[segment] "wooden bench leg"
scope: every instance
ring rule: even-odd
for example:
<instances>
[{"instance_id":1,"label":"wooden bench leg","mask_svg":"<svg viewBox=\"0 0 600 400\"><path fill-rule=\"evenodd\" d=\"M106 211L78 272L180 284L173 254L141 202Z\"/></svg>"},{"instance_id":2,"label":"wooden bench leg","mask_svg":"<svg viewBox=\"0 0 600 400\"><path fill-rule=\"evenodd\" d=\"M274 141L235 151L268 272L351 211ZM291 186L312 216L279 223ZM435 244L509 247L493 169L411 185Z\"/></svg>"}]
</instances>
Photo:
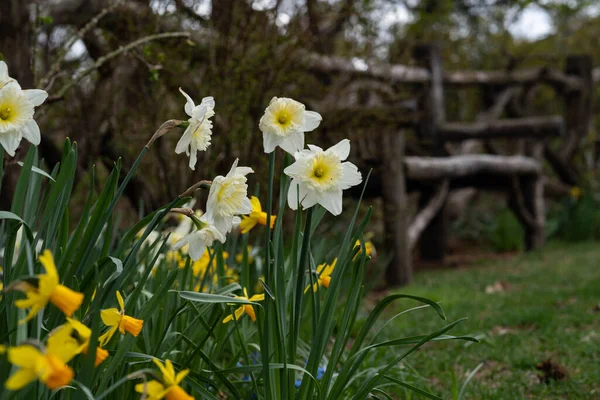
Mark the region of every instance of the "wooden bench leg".
<instances>
[{"instance_id":1,"label":"wooden bench leg","mask_svg":"<svg viewBox=\"0 0 600 400\"><path fill-rule=\"evenodd\" d=\"M402 132L387 132L383 139L383 153L382 194L384 205L385 249L392 253L392 259L386 271L387 285L392 286L405 285L411 282L413 273L411 254L409 248L408 238L409 218L404 167L404 138Z\"/></svg>"}]
</instances>

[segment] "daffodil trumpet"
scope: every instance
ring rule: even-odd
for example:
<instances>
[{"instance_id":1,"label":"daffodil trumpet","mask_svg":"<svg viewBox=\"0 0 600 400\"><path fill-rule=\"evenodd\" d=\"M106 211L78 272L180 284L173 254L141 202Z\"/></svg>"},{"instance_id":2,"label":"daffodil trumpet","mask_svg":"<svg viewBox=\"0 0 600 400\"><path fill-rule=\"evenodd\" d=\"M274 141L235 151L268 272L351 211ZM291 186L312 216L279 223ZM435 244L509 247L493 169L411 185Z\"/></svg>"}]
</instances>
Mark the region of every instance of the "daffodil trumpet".
<instances>
[{"instance_id":1,"label":"daffodil trumpet","mask_svg":"<svg viewBox=\"0 0 600 400\"><path fill-rule=\"evenodd\" d=\"M12 391L16 391L22 389L30 383L37 379L52 390L68 385L74 377L74 371L66 364L74 357L73 348L69 347L63 347L60 341L52 341L49 339L46 347L40 344L36 344L31 342L26 342L18 346L6 349L8 356L8 361L19 369L8 378L4 384L6 388Z\"/></svg>"},{"instance_id":2,"label":"daffodil trumpet","mask_svg":"<svg viewBox=\"0 0 600 400\"><path fill-rule=\"evenodd\" d=\"M125 314L125 310L124 301L119 291L117 291L116 295L120 310L113 308L101 310L101 318L104 324L110 328L107 332L100 336L98 345L103 346L108 343L118 329L122 335L127 332L137 337L141 331L145 321L134 318Z\"/></svg>"},{"instance_id":3,"label":"daffodil trumpet","mask_svg":"<svg viewBox=\"0 0 600 400\"><path fill-rule=\"evenodd\" d=\"M84 299L84 295L69 288L59 283L59 278L52 254L49 250L45 250L38 258L47 273L41 274L34 277L30 277L12 284L5 290L16 290L24 292L28 298L15 301L15 307L23 309L30 309L25 319L22 320L18 323L24 323L30 320L50 302L62 311L67 317L71 317L76 310L80 307Z\"/></svg>"},{"instance_id":4,"label":"daffodil trumpet","mask_svg":"<svg viewBox=\"0 0 600 400\"><path fill-rule=\"evenodd\" d=\"M166 360L164 364L157 359L153 359L154 364L158 367L162 375L157 379L135 385L135 391L146 396L145 398L149 400L159 400L165 398L168 400L194 400L194 397L187 394L180 384L188 374L190 370L186 369L176 373L172 363L170 360Z\"/></svg>"},{"instance_id":5,"label":"daffodil trumpet","mask_svg":"<svg viewBox=\"0 0 600 400\"><path fill-rule=\"evenodd\" d=\"M235 318L236 321L240 320L241 317L246 313L251 319L254 323L256 320L256 315L252 304L243 304L234 311L234 312L225 318L222 322L227 323L231 321ZM262 294L258 294L248 297L247 289L245 287L243 290L244 296L233 296L238 299L246 300L250 302L254 302L263 301L266 295Z\"/></svg>"}]
</instances>

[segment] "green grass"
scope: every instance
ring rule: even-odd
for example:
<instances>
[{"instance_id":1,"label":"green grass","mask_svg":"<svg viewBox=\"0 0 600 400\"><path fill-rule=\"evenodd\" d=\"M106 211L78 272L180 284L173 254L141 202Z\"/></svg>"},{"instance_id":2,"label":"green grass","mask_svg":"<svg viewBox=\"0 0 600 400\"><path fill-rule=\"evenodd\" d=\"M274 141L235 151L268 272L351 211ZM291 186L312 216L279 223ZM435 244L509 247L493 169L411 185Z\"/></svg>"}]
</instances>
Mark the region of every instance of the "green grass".
<instances>
[{"instance_id":1,"label":"green grass","mask_svg":"<svg viewBox=\"0 0 600 400\"><path fill-rule=\"evenodd\" d=\"M480 334L485 336L482 344L465 343L453 341L429 344L408 358L408 364L399 366L397 370L405 379L412 377L412 383L444 398L455 398L458 390L470 372L480 364L484 364L467 386L463 399L550 399L554 398L583 399L600 399L600 247L597 243L573 244L558 244L547 246L543 252L526 254L511 259L457 269L429 271L417 274L414 284L401 289L400 292L427 297L441 302L450 322L465 316L470 319L450 332L454 335L463 334ZM442 325L442 321L435 318L433 310L419 310L397 318L385 331L389 338L429 332ZM548 359L564 368L567 374L566 379L545 383L540 381L541 372L535 366ZM498 281L505 282L507 289L496 293L486 293L486 287ZM409 303L398 305L396 312L401 311ZM399 399L407 397L404 392L398 392ZM412 367L420 374L412 373Z\"/></svg>"}]
</instances>

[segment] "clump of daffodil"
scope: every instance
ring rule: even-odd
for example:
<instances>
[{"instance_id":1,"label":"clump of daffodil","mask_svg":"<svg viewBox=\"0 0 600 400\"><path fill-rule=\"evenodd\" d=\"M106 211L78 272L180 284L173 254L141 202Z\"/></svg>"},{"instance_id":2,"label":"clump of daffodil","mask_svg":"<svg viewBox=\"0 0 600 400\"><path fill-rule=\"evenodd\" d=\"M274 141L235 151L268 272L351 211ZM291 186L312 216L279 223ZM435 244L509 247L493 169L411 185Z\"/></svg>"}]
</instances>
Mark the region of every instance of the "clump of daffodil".
<instances>
[{"instance_id":1,"label":"clump of daffodil","mask_svg":"<svg viewBox=\"0 0 600 400\"><path fill-rule=\"evenodd\" d=\"M11 288L25 293L28 298L15 301L15 306L22 309L30 309L26 318L19 323L23 323L31 319L50 302L60 309L66 316L71 317L76 310L80 307L83 301L84 297L83 293L76 292L59 283L59 278L52 254L49 250L45 250L39 257L39 260L45 269L46 273L11 285Z\"/></svg>"},{"instance_id":2,"label":"clump of daffodil","mask_svg":"<svg viewBox=\"0 0 600 400\"><path fill-rule=\"evenodd\" d=\"M33 118L34 114L34 108L42 104L48 96L45 91L36 89L22 90L17 81L8 76L8 69L5 62L0 61L0 144L10 156L14 156L15 152L23 137L34 145L39 145L41 139L39 127Z\"/></svg>"},{"instance_id":3,"label":"clump of daffodil","mask_svg":"<svg viewBox=\"0 0 600 400\"><path fill-rule=\"evenodd\" d=\"M210 270L216 270L217 264L217 258L216 254L211 255L209 252L205 252L199 259L192 264L193 274L196 276L202 276L209 268L210 263ZM223 250L222 254L222 258L226 261L229 257L229 253Z\"/></svg>"},{"instance_id":4,"label":"clump of daffodil","mask_svg":"<svg viewBox=\"0 0 600 400\"><path fill-rule=\"evenodd\" d=\"M253 320L251 321L256 321L256 315L252 304L243 304L238 308L236 309L234 313L226 317L223 321L223 323L227 323L231 321L235 318L235 320L239 320L245 313ZM243 289L244 295L242 296L235 296L235 298L246 300L253 302L263 301L265 294L256 294L249 298L246 288Z\"/></svg>"},{"instance_id":5,"label":"clump of daffodil","mask_svg":"<svg viewBox=\"0 0 600 400\"><path fill-rule=\"evenodd\" d=\"M202 292L208 292L211 286L205 283L211 283L213 288L214 288L231 283L238 279L237 272L225 264L223 267L224 276L220 276L217 272L217 259L216 255L212 257L212 263L211 260L211 255L207 252L197 261L192 266L196 283L193 290L197 292L202 288ZM223 260L226 260L229 256L228 252L224 251L222 253Z\"/></svg>"},{"instance_id":6,"label":"clump of daffodil","mask_svg":"<svg viewBox=\"0 0 600 400\"><path fill-rule=\"evenodd\" d=\"M193 400L194 398L185 392L179 385L187 375L189 373L189 369L183 370L177 373L176 374L172 362L167 359L164 365L157 359L152 359L159 369L162 375L161 380L154 380L144 383L136 384L135 388L136 392L143 394L149 400L159 400L165 398L169 400Z\"/></svg>"},{"instance_id":7,"label":"clump of daffodil","mask_svg":"<svg viewBox=\"0 0 600 400\"><path fill-rule=\"evenodd\" d=\"M144 321L139 319L134 318L125 314L124 301L119 291L116 291L116 295L120 310L113 308L101 310L101 318L104 324L111 328L99 338L99 345L103 346L108 343L117 330L118 329L124 335L127 331L134 336L138 336L143 326Z\"/></svg>"},{"instance_id":8,"label":"clump of daffodil","mask_svg":"<svg viewBox=\"0 0 600 400\"><path fill-rule=\"evenodd\" d=\"M259 128L263 134L263 143L265 153L271 153L278 146L287 152L292 154L303 149L304 145L304 133L312 131L318 127L322 119L321 115L312 111L306 111L304 104L289 98L281 98L273 97L265 111L259 122Z\"/></svg>"},{"instance_id":9,"label":"clump of daffodil","mask_svg":"<svg viewBox=\"0 0 600 400\"><path fill-rule=\"evenodd\" d=\"M317 291L318 287L321 286L328 288L331 280L331 274L333 273L335 266L337 262L337 258L330 264L323 263L319 265L316 270L317 276L317 281L313 285L313 291ZM305 289L304 293L307 293L311 285L308 285Z\"/></svg>"},{"instance_id":10,"label":"clump of daffodil","mask_svg":"<svg viewBox=\"0 0 600 400\"><path fill-rule=\"evenodd\" d=\"M69 384L74 376L74 372L67 364L74 356L73 348L69 346L63 346L62 341L49 338L46 348L42 346L38 347L28 343L6 349L8 356L8 361L15 366L19 367L19 370L9 377L5 383L5 387L10 390L15 391L22 389L31 382L38 379L50 389L53 390Z\"/></svg>"},{"instance_id":11,"label":"clump of daffodil","mask_svg":"<svg viewBox=\"0 0 600 400\"><path fill-rule=\"evenodd\" d=\"M186 263L186 257L183 257L183 256L180 251L176 250L170 250L166 252L165 259L168 265L175 265L179 268L182 269L185 267Z\"/></svg>"},{"instance_id":12,"label":"clump of daffodil","mask_svg":"<svg viewBox=\"0 0 600 400\"><path fill-rule=\"evenodd\" d=\"M189 124L176 146L175 152L178 154L185 152L190 157L189 166L194 171L197 160L197 151L206 151L210 144L213 126L210 118L215 115L214 109L215 102L213 97L207 97L203 98L200 105L195 105L194 101L180 87L179 91L183 94L187 101L184 108L189 117Z\"/></svg>"},{"instance_id":13,"label":"clump of daffodil","mask_svg":"<svg viewBox=\"0 0 600 400\"><path fill-rule=\"evenodd\" d=\"M67 322L52 331L48 340L58 344L64 348L70 348L73 356L80 353L87 354L92 333L91 329L79 321L71 318L67 318ZM108 356L108 351L98 346L96 349L95 362L95 366L97 366L103 362Z\"/></svg>"},{"instance_id":14,"label":"clump of daffodil","mask_svg":"<svg viewBox=\"0 0 600 400\"><path fill-rule=\"evenodd\" d=\"M211 184L206 207L206 212L200 219L202 222L213 226L224 235L230 232L238 215L246 215L252 213L252 208L250 200L247 196L247 175L254 172L250 167L238 167L238 159L236 159L227 175L215 177Z\"/></svg>"},{"instance_id":15,"label":"clump of daffodil","mask_svg":"<svg viewBox=\"0 0 600 400\"><path fill-rule=\"evenodd\" d=\"M284 173L292 178L288 194L288 204L291 209L296 210L299 203L305 209L309 208L318 203L334 215L339 215L342 210L342 191L361 183L362 177L356 166L349 162L344 162L350 153L350 142L347 138L326 150L313 145L308 145L309 149L296 152L295 157L296 161L285 169Z\"/></svg>"},{"instance_id":16,"label":"clump of daffodil","mask_svg":"<svg viewBox=\"0 0 600 400\"><path fill-rule=\"evenodd\" d=\"M258 224L265 226L267 225L267 213L262 210L261 204L258 198L253 195L250 199L252 210L249 215L244 215L240 224L240 229L242 234L247 233L252 229ZM276 216L271 215L270 220L270 228L273 228L275 222Z\"/></svg>"}]
</instances>

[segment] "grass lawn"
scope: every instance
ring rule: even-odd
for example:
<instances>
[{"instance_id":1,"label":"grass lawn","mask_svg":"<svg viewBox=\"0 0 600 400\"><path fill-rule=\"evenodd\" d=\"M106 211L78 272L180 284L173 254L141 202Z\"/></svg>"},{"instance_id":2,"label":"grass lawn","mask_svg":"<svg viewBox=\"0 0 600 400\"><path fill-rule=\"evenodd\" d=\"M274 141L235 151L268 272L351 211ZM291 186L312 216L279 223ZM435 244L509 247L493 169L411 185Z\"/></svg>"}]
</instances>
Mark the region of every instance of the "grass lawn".
<instances>
[{"instance_id":1,"label":"grass lawn","mask_svg":"<svg viewBox=\"0 0 600 400\"><path fill-rule=\"evenodd\" d=\"M446 399L456 398L457 391L473 369L483 363L465 390L463 399L600 399L600 244L595 243L579 244L550 244L543 252L520 255L510 259L485 263L457 269L427 271L416 274L415 283L399 291L440 301L447 314L449 323L465 316L470 319L448 333L456 335L463 334L484 335L484 343L478 344L455 341L428 344L412 355L397 370L405 379ZM429 333L445 324L431 309L423 309L401 316L385 329L389 338ZM405 301L396 305L395 313L412 305ZM408 398L404 391L398 391L396 398ZM556 379L562 372L566 374L564 378ZM390 387L389 394L399 389Z\"/></svg>"}]
</instances>

